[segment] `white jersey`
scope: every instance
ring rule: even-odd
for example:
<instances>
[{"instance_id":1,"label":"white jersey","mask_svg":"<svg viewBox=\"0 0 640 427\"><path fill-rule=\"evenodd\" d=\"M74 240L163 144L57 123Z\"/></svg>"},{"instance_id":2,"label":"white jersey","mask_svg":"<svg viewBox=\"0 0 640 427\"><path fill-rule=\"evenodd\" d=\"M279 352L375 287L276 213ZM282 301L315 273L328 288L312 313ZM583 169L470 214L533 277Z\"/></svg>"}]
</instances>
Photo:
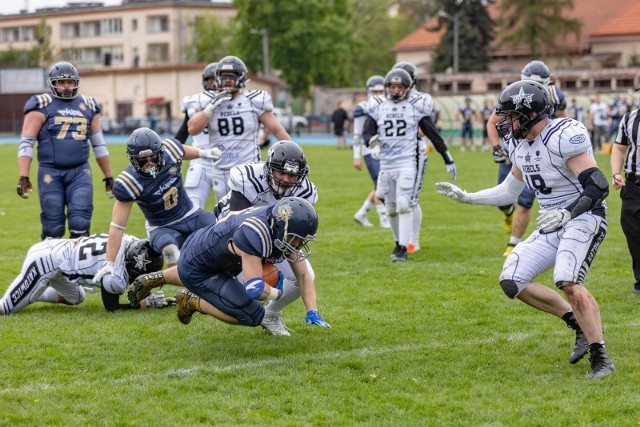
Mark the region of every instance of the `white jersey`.
<instances>
[{"instance_id":1,"label":"white jersey","mask_svg":"<svg viewBox=\"0 0 640 427\"><path fill-rule=\"evenodd\" d=\"M380 158L381 171L386 170L394 170L405 167L415 168L418 145L417 137L420 120L425 116L430 117L433 106L431 96L420 93L413 93L406 99L397 103L380 96L371 97L367 103L366 112L376 121L381 145Z\"/></svg>"},{"instance_id":2,"label":"white jersey","mask_svg":"<svg viewBox=\"0 0 640 427\"><path fill-rule=\"evenodd\" d=\"M235 167L231 170L229 181L230 191L234 191L240 193L250 202L252 206L264 206L276 203L278 200L268 183L265 171L265 162L255 162L257 163L246 164ZM305 176L300 186L287 196L303 198L312 204L316 203L318 199L317 187ZM219 218L225 216L229 210L230 192L216 205L215 213Z\"/></svg>"},{"instance_id":3,"label":"white jersey","mask_svg":"<svg viewBox=\"0 0 640 427\"><path fill-rule=\"evenodd\" d=\"M187 114L190 119L198 112L204 109L211 100L211 93L207 92L201 92L185 97L182 102L182 112ZM209 148L210 143L209 136L209 130L206 126L201 133L192 136L193 140L192 146L203 149Z\"/></svg>"},{"instance_id":4,"label":"white jersey","mask_svg":"<svg viewBox=\"0 0 640 427\"><path fill-rule=\"evenodd\" d=\"M362 136L364 125L368 116L367 113L367 105L368 101L362 101L355 105L353 116L353 127L354 149L354 159L360 159L360 151L356 151L361 149L361 156L371 155L371 149L365 145L362 140ZM358 144L354 143L357 139Z\"/></svg>"},{"instance_id":5,"label":"white jersey","mask_svg":"<svg viewBox=\"0 0 640 427\"><path fill-rule=\"evenodd\" d=\"M582 186L574 173L566 165L567 160L586 151L593 158L592 147L588 131L582 123L570 118L559 118L551 120L533 142L523 140L517 143L512 139L510 154L510 160L522 172L526 185L536 192L541 209L549 210L565 208L575 200L583 190Z\"/></svg>"},{"instance_id":6,"label":"white jersey","mask_svg":"<svg viewBox=\"0 0 640 427\"><path fill-rule=\"evenodd\" d=\"M209 123L209 135L212 146L218 147L222 152L222 157L216 163L217 169L230 169L234 166L260 160L260 149L258 143L258 135L260 128L259 118L262 114L273 110L273 105L271 97L267 92L260 90L253 90L240 93L230 100L224 102L214 111Z\"/></svg>"}]
</instances>

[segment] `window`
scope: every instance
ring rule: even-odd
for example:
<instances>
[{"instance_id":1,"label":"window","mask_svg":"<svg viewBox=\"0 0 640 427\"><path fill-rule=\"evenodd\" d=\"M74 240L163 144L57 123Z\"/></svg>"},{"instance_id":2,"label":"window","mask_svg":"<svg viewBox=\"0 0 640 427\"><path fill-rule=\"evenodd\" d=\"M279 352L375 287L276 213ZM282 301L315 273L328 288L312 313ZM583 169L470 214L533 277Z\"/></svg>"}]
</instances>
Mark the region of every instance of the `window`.
<instances>
[{"instance_id":1,"label":"window","mask_svg":"<svg viewBox=\"0 0 640 427\"><path fill-rule=\"evenodd\" d=\"M135 32L137 31L138 27L138 23L137 19L133 19L132 22L132 31Z\"/></svg>"},{"instance_id":2,"label":"window","mask_svg":"<svg viewBox=\"0 0 640 427\"><path fill-rule=\"evenodd\" d=\"M35 40L34 33L34 29L33 25L28 27L20 27L4 28L0 30L0 42L7 43L23 41L30 41Z\"/></svg>"},{"instance_id":3,"label":"window","mask_svg":"<svg viewBox=\"0 0 640 427\"><path fill-rule=\"evenodd\" d=\"M63 39L80 38L80 23L65 23L61 25L61 38Z\"/></svg>"},{"instance_id":4,"label":"window","mask_svg":"<svg viewBox=\"0 0 640 427\"><path fill-rule=\"evenodd\" d=\"M577 82L576 80L568 79L567 80L563 80L560 85L561 88L568 90L572 90L577 89Z\"/></svg>"},{"instance_id":5,"label":"window","mask_svg":"<svg viewBox=\"0 0 640 427\"><path fill-rule=\"evenodd\" d=\"M92 21L86 22L81 23L81 37L95 37L101 35L100 31L101 29L100 25L100 21Z\"/></svg>"},{"instance_id":6,"label":"window","mask_svg":"<svg viewBox=\"0 0 640 427\"><path fill-rule=\"evenodd\" d=\"M147 58L148 62L160 62L169 60L169 45L165 43L166 44L149 44L147 51Z\"/></svg>"},{"instance_id":7,"label":"window","mask_svg":"<svg viewBox=\"0 0 640 427\"><path fill-rule=\"evenodd\" d=\"M467 92L471 91L471 82L458 82L458 91L461 92Z\"/></svg>"},{"instance_id":8,"label":"window","mask_svg":"<svg viewBox=\"0 0 640 427\"><path fill-rule=\"evenodd\" d=\"M501 82L489 82L487 88L488 91L491 92L501 92L503 88L503 86Z\"/></svg>"},{"instance_id":9,"label":"window","mask_svg":"<svg viewBox=\"0 0 640 427\"><path fill-rule=\"evenodd\" d=\"M110 64L118 64L122 62L123 55L122 52L122 46L107 46L105 47L71 48L61 49L62 58L76 64L104 64L106 54L110 54Z\"/></svg>"},{"instance_id":10,"label":"window","mask_svg":"<svg viewBox=\"0 0 640 427\"><path fill-rule=\"evenodd\" d=\"M161 16L151 16L147 17L147 33L152 33L169 32L169 21L168 16L165 15Z\"/></svg>"},{"instance_id":11,"label":"window","mask_svg":"<svg viewBox=\"0 0 640 427\"><path fill-rule=\"evenodd\" d=\"M101 21L101 29L102 35L117 35L122 34L122 20L119 18L115 18L113 19L106 19Z\"/></svg>"}]
</instances>

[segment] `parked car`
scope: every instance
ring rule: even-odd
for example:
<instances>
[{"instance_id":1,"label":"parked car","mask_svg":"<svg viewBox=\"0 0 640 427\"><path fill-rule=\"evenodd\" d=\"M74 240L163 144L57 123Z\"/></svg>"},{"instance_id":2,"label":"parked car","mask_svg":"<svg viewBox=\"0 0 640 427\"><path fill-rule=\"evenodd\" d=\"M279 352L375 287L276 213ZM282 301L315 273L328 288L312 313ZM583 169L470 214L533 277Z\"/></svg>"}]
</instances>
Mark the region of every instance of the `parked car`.
<instances>
[{"instance_id":1,"label":"parked car","mask_svg":"<svg viewBox=\"0 0 640 427\"><path fill-rule=\"evenodd\" d=\"M100 122L103 133L108 134L117 134L122 133L123 129L123 125L119 123L112 119L100 116Z\"/></svg>"},{"instance_id":2,"label":"parked car","mask_svg":"<svg viewBox=\"0 0 640 427\"><path fill-rule=\"evenodd\" d=\"M280 123L288 132L295 131L298 133L303 129L308 128L309 124L308 120L303 116L294 114L290 111L285 109L275 107L273 110L273 113Z\"/></svg>"}]
</instances>

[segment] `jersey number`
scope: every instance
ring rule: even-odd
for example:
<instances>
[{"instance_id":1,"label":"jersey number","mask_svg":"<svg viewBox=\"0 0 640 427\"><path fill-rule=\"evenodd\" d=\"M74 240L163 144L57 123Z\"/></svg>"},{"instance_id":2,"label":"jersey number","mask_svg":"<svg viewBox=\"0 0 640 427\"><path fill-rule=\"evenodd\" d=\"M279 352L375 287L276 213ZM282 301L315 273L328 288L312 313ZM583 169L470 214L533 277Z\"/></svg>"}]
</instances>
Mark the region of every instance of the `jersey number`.
<instances>
[{"instance_id":1,"label":"jersey number","mask_svg":"<svg viewBox=\"0 0 640 427\"><path fill-rule=\"evenodd\" d=\"M86 140L87 130L87 119L84 117L77 117L55 116L55 124L62 126L58 134L57 139L66 139L67 134L72 126L76 128L71 130L71 136L76 140Z\"/></svg>"},{"instance_id":2,"label":"jersey number","mask_svg":"<svg viewBox=\"0 0 640 427\"><path fill-rule=\"evenodd\" d=\"M107 241L105 240L99 241L95 241L87 240L79 249L79 260L82 261L87 259L90 255L94 257L97 256L102 255L106 253L106 249Z\"/></svg>"},{"instance_id":3,"label":"jersey number","mask_svg":"<svg viewBox=\"0 0 640 427\"><path fill-rule=\"evenodd\" d=\"M222 118L218 119L218 129L221 136L226 136L232 133L235 135L242 135L244 132L244 123L242 117L234 117L230 120L226 118Z\"/></svg>"},{"instance_id":4,"label":"jersey number","mask_svg":"<svg viewBox=\"0 0 640 427\"><path fill-rule=\"evenodd\" d=\"M402 136L406 136L406 130L407 124L405 120L400 120L396 121L396 126L393 120L385 120L384 123L384 135L387 137ZM393 133L395 129L395 134Z\"/></svg>"},{"instance_id":5,"label":"jersey number","mask_svg":"<svg viewBox=\"0 0 640 427\"><path fill-rule=\"evenodd\" d=\"M541 175L527 175L526 178L530 186L535 189L542 194L546 195L551 193L552 189L547 187Z\"/></svg>"},{"instance_id":6,"label":"jersey number","mask_svg":"<svg viewBox=\"0 0 640 427\"><path fill-rule=\"evenodd\" d=\"M176 206L178 202L178 191L175 187L171 187L163 196L165 210L168 210Z\"/></svg>"}]
</instances>

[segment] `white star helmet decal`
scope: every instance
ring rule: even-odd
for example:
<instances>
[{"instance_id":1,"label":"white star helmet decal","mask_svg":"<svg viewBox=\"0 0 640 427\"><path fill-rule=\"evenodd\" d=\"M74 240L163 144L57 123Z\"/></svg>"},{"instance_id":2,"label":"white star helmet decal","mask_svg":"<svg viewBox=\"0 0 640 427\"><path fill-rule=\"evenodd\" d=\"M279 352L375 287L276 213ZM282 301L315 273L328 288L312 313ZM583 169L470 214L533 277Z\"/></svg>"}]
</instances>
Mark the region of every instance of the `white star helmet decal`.
<instances>
[{"instance_id":1,"label":"white star helmet decal","mask_svg":"<svg viewBox=\"0 0 640 427\"><path fill-rule=\"evenodd\" d=\"M531 108L531 103L533 99L533 93L529 94L525 93L523 87L520 87L520 92L516 95L511 95L512 101L514 104L516 110L520 108L523 105L527 107L527 108Z\"/></svg>"},{"instance_id":2,"label":"white star helmet decal","mask_svg":"<svg viewBox=\"0 0 640 427\"><path fill-rule=\"evenodd\" d=\"M141 271L146 271L146 265L150 264L152 262L146 258L145 254L140 254L142 255L134 255L135 267Z\"/></svg>"}]
</instances>

